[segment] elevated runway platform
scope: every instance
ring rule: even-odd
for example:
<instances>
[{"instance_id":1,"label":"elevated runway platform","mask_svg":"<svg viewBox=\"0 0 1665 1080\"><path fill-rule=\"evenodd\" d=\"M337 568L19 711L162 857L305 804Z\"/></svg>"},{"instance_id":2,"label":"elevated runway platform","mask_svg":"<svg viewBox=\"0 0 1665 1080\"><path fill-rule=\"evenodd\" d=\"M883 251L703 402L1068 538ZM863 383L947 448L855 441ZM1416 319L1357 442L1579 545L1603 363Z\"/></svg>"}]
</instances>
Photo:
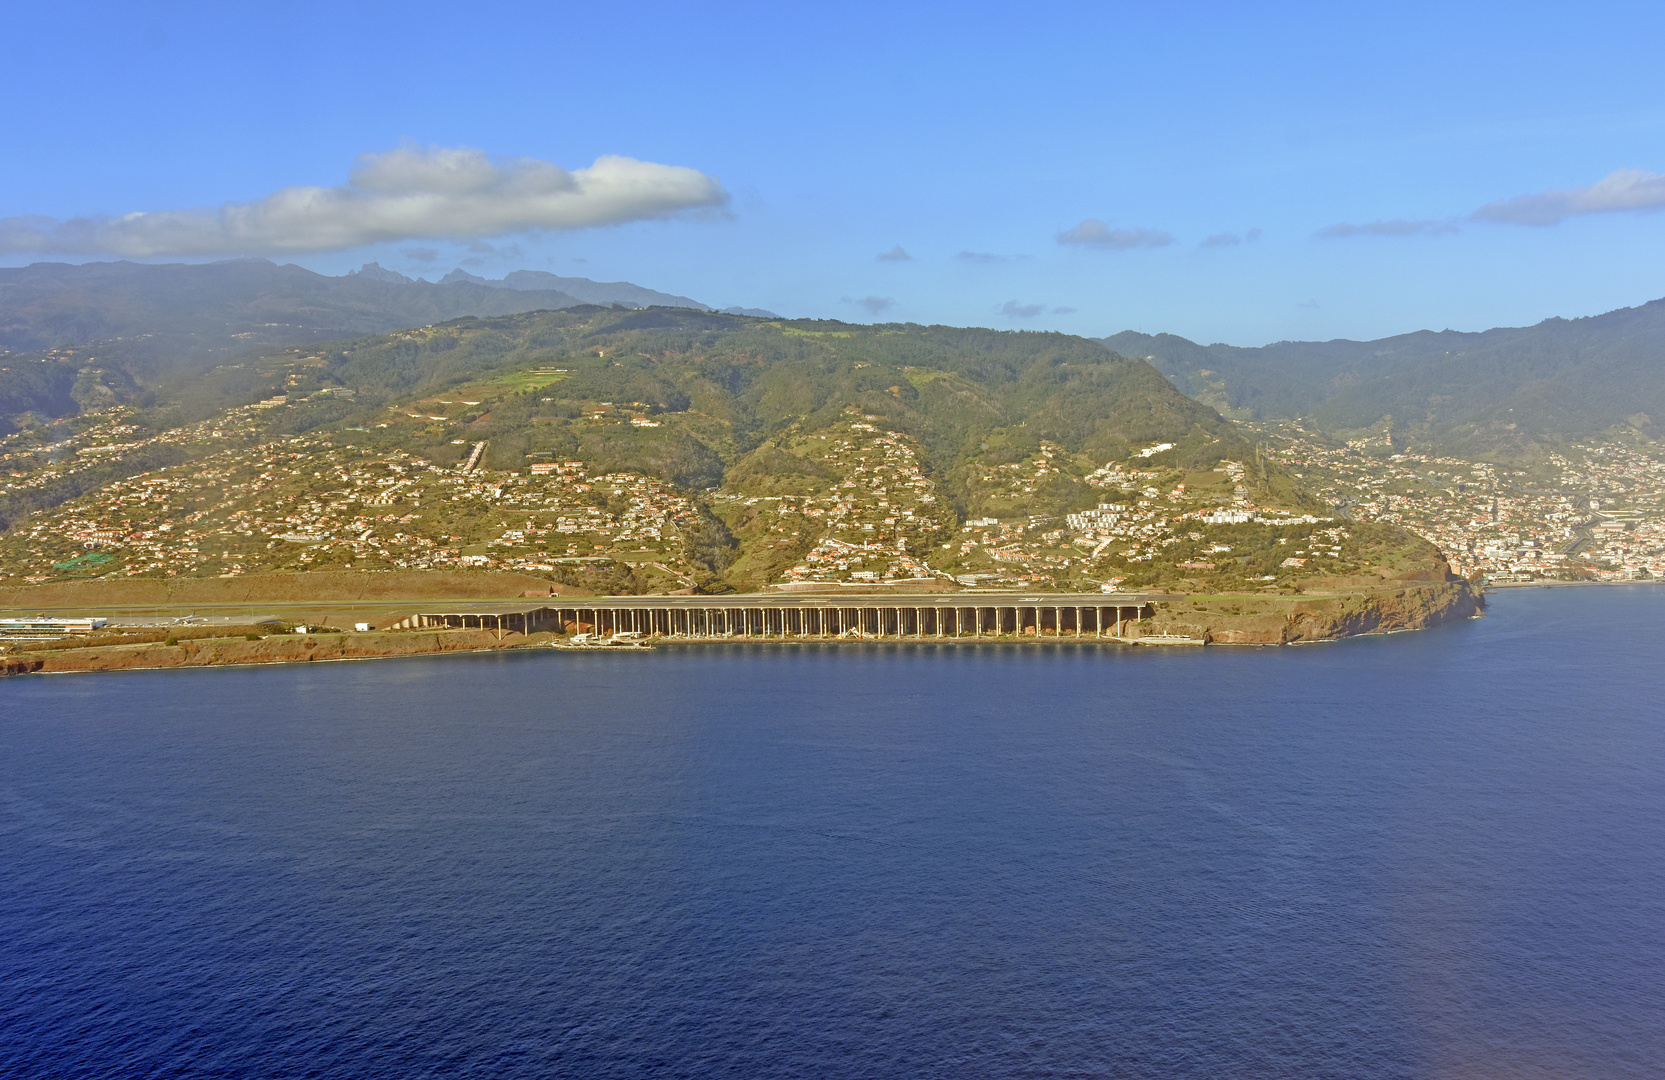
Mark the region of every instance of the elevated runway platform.
<instances>
[{"instance_id":1,"label":"elevated runway platform","mask_svg":"<svg viewBox=\"0 0 1665 1080\"><path fill-rule=\"evenodd\" d=\"M552 598L532 606L486 604L419 612L396 624L395 629L464 628L523 633L634 633L667 638L794 638L883 637L952 638L997 636L1122 637L1128 625L1152 614L1152 598L1140 594L935 593L905 595L752 594L725 596L637 596Z\"/></svg>"}]
</instances>

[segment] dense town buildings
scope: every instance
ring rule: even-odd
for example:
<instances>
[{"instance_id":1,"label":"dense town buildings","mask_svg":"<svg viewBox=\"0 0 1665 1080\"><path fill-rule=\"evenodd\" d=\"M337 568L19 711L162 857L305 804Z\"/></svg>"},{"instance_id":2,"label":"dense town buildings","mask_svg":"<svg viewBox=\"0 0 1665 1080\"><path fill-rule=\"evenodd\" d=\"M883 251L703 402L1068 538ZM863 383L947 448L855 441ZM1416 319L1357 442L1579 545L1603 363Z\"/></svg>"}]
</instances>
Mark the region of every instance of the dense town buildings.
<instances>
[{"instance_id":1,"label":"dense town buildings","mask_svg":"<svg viewBox=\"0 0 1665 1080\"><path fill-rule=\"evenodd\" d=\"M1456 572L1496 580L1621 580L1665 577L1665 453L1655 447L1614 442L1569 444L1525 468L1411 452L1394 452L1390 446L1365 440L1342 444L1294 424L1257 424L1265 451L1349 519L1398 523L1432 541L1446 554Z\"/></svg>"}]
</instances>

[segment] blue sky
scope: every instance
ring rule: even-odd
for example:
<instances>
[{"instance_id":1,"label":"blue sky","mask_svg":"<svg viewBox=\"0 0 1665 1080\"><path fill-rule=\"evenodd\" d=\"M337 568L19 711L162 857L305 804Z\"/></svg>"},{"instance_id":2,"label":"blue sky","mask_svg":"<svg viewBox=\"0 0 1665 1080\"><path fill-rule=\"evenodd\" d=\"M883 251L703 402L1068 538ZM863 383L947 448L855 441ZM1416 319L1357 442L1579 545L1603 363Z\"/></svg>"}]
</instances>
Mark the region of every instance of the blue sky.
<instances>
[{"instance_id":1,"label":"blue sky","mask_svg":"<svg viewBox=\"0 0 1665 1080\"><path fill-rule=\"evenodd\" d=\"M1665 296L1665 6L1519 4L1207 5L584 4L580 5L54 4L9 13L5 164L0 179L0 264L116 257L207 258L242 249L334 274L369 260L431 280L458 265L491 277L519 267L642 284L714 303L765 307L788 315L1041 328L1096 335L1132 328L1237 344L1513 324L1590 314Z\"/></svg>"}]
</instances>

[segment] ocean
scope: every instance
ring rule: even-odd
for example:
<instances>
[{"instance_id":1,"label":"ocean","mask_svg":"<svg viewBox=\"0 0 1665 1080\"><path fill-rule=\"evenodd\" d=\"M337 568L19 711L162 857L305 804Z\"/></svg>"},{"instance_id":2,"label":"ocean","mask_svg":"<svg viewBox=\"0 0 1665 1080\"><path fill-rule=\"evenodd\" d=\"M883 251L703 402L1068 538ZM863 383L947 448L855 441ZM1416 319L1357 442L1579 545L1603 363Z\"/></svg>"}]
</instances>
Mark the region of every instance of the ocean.
<instances>
[{"instance_id":1,"label":"ocean","mask_svg":"<svg viewBox=\"0 0 1665 1080\"><path fill-rule=\"evenodd\" d=\"M1485 618L1424 632L1301 647L1180 649L898 645L665 647L648 654L537 652L281 667L20 677L0 682L0 1077L648 1077L1653 1078L1665 1060L1665 587L1503 591Z\"/></svg>"}]
</instances>

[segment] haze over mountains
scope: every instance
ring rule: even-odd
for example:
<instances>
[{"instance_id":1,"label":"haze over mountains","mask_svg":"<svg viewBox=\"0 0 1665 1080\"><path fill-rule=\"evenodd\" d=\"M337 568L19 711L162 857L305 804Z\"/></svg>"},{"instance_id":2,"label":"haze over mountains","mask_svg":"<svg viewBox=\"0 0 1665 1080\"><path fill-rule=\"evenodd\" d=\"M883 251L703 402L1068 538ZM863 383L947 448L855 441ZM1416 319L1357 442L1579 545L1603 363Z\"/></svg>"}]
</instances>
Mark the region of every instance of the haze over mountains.
<instances>
[{"instance_id":1,"label":"haze over mountains","mask_svg":"<svg viewBox=\"0 0 1665 1080\"><path fill-rule=\"evenodd\" d=\"M1553 317L1530 327L1498 328L1479 333L1422 331L1373 341L1280 342L1260 348L1200 344L1173 335L1124 332L1101 340L1117 352L1150 360L1183 392L1235 418L1305 418L1326 430L1346 432L1385 423L1410 440L1481 455L1517 447L1534 439L1595 435L1616 428L1654 436L1665 421L1665 299L1574 321Z\"/></svg>"},{"instance_id":2,"label":"haze over mountains","mask_svg":"<svg viewBox=\"0 0 1665 1080\"><path fill-rule=\"evenodd\" d=\"M219 362L226 355L312 341L345 338L473 316L485 317L590 304L632 307L667 306L711 310L701 302L624 282L604 283L520 270L497 282L457 270L438 283L411 279L372 263L348 275L332 277L262 259L236 259L208 264L44 263L0 271L0 348L21 353L94 345L99 359L120 363L139 378L165 376Z\"/></svg>"}]
</instances>

